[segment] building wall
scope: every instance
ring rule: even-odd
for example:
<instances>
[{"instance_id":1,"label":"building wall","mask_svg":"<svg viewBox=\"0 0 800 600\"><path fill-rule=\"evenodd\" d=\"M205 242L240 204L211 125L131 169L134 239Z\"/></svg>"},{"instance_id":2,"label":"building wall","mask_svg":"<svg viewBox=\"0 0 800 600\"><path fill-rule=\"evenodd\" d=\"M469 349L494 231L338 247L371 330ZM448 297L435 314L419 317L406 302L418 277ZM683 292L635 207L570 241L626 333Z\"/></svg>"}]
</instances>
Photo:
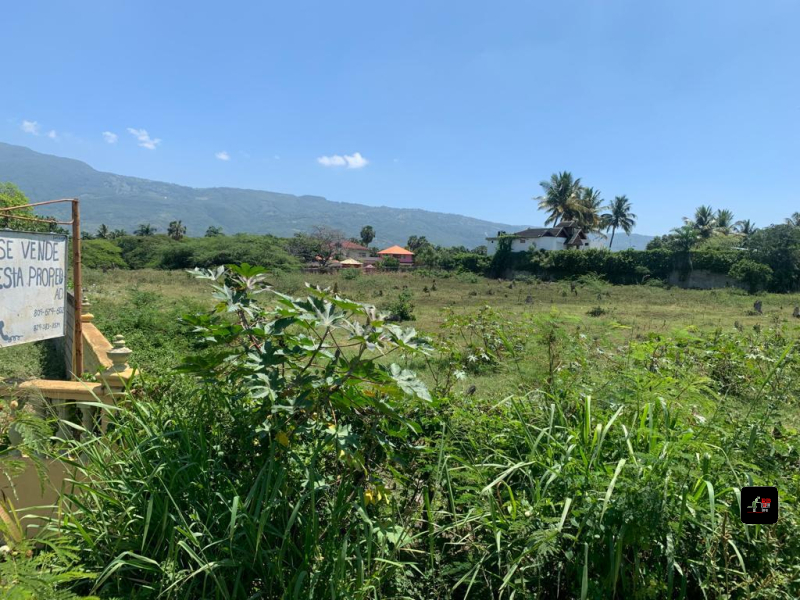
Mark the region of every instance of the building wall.
<instances>
[{"instance_id":1,"label":"building wall","mask_svg":"<svg viewBox=\"0 0 800 600\"><path fill-rule=\"evenodd\" d=\"M521 238L517 238L512 241L511 252L527 252L531 247L538 249L549 251L566 249L564 244L566 239L562 237L543 237L539 238L531 238L527 239ZM496 240L487 240L487 254L492 255L496 252L499 242Z\"/></svg>"},{"instance_id":2,"label":"building wall","mask_svg":"<svg viewBox=\"0 0 800 600\"><path fill-rule=\"evenodd\" d=\"M352 249L342 249L342 255L347 258L351 258L356 260L360 260L371 256L370 252Z\"/></svg>"}]
</instances>

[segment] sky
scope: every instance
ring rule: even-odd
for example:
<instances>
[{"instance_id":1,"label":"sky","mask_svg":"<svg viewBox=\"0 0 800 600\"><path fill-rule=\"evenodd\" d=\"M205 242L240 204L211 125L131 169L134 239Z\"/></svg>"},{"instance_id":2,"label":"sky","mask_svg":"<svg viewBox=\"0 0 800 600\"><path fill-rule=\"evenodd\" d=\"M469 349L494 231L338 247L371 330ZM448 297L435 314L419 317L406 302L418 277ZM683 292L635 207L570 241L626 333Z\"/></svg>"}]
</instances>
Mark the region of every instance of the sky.
<instances>
[{"instance_id":1,"label":"sky","mask_svg":"<svg viewBox=\"0 0 800 600\"><path fill-rule=\"evenodd\" d=\"M790 176L800 163L800 4L794 0L730 1L446 1L234 2L122 0L64 2L29 0L4 5L0 140L84 161L100 170L200 187L225 186L324 196L331 200L452 212L515 225L536 225L545 220L532 198L541 194L540 181L566 169L610 198L627 194L638 217L636 233L664 234L702 203L726 208L761 225L780 222L800 207Z\"/></svg>"}]
</instances>

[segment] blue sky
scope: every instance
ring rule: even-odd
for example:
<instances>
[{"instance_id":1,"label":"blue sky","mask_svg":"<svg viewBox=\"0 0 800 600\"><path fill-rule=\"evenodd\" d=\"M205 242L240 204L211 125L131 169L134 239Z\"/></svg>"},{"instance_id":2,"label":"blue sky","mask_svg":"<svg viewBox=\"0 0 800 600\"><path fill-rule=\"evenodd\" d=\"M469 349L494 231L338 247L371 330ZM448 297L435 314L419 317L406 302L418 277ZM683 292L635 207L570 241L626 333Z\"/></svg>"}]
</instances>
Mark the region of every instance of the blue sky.
<instances>
[{"instance_id":1,"label":"blue sky","mask_svg":"<svg viewBox=\"0 0 800 600\"><path fill-rule=\"evenodd\" d=\"M44 2L29 0L3 6L3 96L0 102L0 140L83 160L101 170L197 186L236 186L324 196L332 200L453 212L523 226L543 221L531 198L539 193L538 182L558 170L569 170L610 197L626 193L639 216L638 233L663 234L701 203L727 208L764 226L800 209L793 177L800 159L800 36L796 34L800 4L792 0L751 2L643 1L474 2L470 1L211 2L119 1Z\"/></svg>"}]
</instances>

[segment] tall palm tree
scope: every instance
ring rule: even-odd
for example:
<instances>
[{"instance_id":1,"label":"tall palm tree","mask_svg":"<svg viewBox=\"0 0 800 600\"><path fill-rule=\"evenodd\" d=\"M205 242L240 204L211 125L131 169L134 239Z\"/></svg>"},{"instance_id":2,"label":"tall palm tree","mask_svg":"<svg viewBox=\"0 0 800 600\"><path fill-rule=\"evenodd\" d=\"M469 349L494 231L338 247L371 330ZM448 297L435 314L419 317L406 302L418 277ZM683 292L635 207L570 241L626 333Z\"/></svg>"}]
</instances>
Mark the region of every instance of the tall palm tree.
<instances>
[{"instance_id":1,"label":"tall palm tree","mask_svg":"<svg viewBox=\"0 0 800 600\"><path fill-rule=\"evenodd\" d=\"M102 239L108 239L110 236L110 232L109 228L104 224L101 224L96 233L96 237Z\"/></svg>"},{"instance_id":2,"label":"tall palm tree","mask_svg":"<svg viewBox=\"0 0 800 600\"><path fill-rule=\"evenodd\" d=\"M535 198L538 202L538 209L549 214L544 225L557 224L564 220L570 220L576 215L578 203L581 191L580 178L574 178L570 172L553 173L548 181L541 181L540 185L544 191L543 195Z\"/></svg>"},{"instance_id":3,"label":"tall palm tree","mask_svg":"<svg viewBox=\"0 0 800 600\"><path fill-rule=\"evenodd\" d=\"M181 240L185 236L187 229L186 227L182 225L182 221L179 220L170 222L169 227L168 225L167 235L171 238L175 240Z\"/></svg>"},{"instance_id":4,"label":"tall palm tree","mask_svg":"<svg viewBox=\"0 0 800 600\"><path fill-rule=\"evenodd\" d=\"M609 250L612 246L616 230L620 227L628 236L636 225L636 216L631 210L631 204L627 196L623 195L615 197L608 207L609 212L602 215L602 223L606 230L611 230L611 236L609 244Z\"/></svg>"},{"instance_id":5,"label":"tall palm tree","mask_svg":"<svg viewBox=\"0 0 800 600\"><path fill-rule=\"evenodd\" d=\"M794 212L791 216L785 220L787 225L791 225L796 227L800 227L800 212Z\"/></svg>"},{"instance_id":6,"label":"tall palm tree","mask_svg":"<svg viewBox=\"0 0 800 600\"><path fill-rule=\"evenodd\" d=\"M684 222L694 228L700 237L704 239L710 238L714 231L716 224L716 218L715 213L712 207L706 205L702 205L696 209L694 218L684 218Z\"/></svg>"},{"instance_id":7,"label":"tall palm tree","mask_svg":"<svg viewBox=\"0 0 800 600\"><path fill-rule=\"evenodd\" d=\"M747 237L751 236L757 229L756 225L748 219L738 221L735 225L735 229L737 233L741 234Z\"/></svg>"},{"instance_id":8,"label":"tall palm tree","mask_svg":"<svg viewBox=\"0 0 800 600\"><path fill-rule=\"evenodd\" d=\"M734 223L734 214L729 209L720 209L716 211L715 220L715 231L724 235L728 235L733 231Z\"/></svg>"},{"instance_id":9,"label":"tall palm tree","mask_svg":"<svg viewBox=\"0 0 800 600\"><path fill-rule=\"evenodd\" d=\"M603 210L603 201L601 197L601 192L591 187L581 188L578 198L576 209L573 218L582 229L587 232L595 232L602 230L602 220L600 216L600 211Z\"/></svg>"},{"instance_id":10,"label":"tall palm tree","mask_svg":"<svg viewBox=\"0 0 800 600\"><path fill-rule=\"evenodd\" d=\"M360 240L362 244L366 247L368 247L375 237L375 233L374 229L371 225L367 225L361 228L360 235Z\"/></svg>"},{"instance_id":11,"label":"tall palm tree","mask_svg":"<svg viewBox=\"0 0 800 600\"><path fill-rule=\"evenodd\" d=\"M137 236L141 236L145 237L154 235L157 232L157 228L148 223L144 224L140 224L133 233Z\"/></svg>"}]
</instances>

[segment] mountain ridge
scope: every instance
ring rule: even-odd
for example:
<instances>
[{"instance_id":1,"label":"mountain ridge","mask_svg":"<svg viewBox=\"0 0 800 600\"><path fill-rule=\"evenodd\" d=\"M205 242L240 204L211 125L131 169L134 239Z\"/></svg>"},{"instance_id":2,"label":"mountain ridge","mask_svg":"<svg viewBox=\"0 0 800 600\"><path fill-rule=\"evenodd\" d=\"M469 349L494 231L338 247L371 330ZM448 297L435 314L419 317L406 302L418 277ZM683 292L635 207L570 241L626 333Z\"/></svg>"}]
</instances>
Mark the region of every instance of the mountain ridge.
<instances>
[{"instance_id":1,"label":"mountain ridge","mask_svg":"<svg viewBox=\"0 0 800 600\"><path fill-rule=\"evenodd\" d=\"M357 237L363 225L372 225L377 234L376 245L404 244L410 235L424 236L433 243L448 246L466 246L470 248L485 244L485 237L501 230L520 231L524 226L498 223L461 215L414 208L397 208L328 200L322 196L293 194L224 186L199 188L100 171L80 160L41 153L25 147L0 142L0 181L12 181L34 202L66 197L80 197L84 230L93 233L102 223L113 229L125 229L130 232L142 223L150 223L163 233L170 221L181 220L187 227L189 235L200 236L210 225L222 227L225 233L249 233L270 234L287 237L299 232L306 232L316 225L325 225L341 230L348 236ZM66 218L68 207L48 207L47 213ZM615 240L615 249L628 247L628 240Z\"/></svg>"}]
</instances>

